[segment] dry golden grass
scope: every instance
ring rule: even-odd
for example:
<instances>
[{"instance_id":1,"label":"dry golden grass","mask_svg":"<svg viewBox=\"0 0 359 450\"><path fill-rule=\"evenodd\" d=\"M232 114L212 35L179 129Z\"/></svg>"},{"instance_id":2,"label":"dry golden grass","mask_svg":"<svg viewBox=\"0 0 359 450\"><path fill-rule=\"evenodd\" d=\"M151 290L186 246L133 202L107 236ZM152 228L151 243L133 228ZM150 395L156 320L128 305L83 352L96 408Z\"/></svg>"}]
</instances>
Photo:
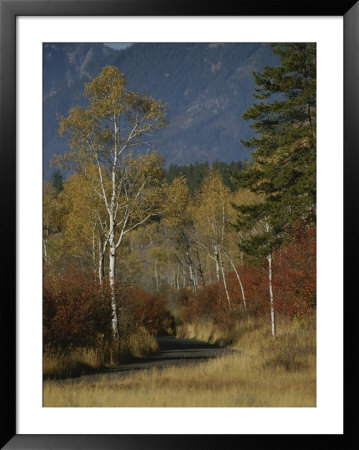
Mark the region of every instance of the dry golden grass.
<instances>
[{"instance_id":1,"label":"dry golden grass","mask_svg":"<svg viewBox=\"0 0 359 450\"><path fill-rule=\"evenodd\" d=\"M144 329L140 329L138 332L130 335L124 339L121 339L119 348L115 349L105 345L101 344L96 349L76 348L65 351L57 351L53 349L46 349L43 356L43 375L44 379L68 378L98 372L107 367L124 362L130 361L134 357L149 356L159 352L157 340Z\"/></svg>"},{"instance_id":2,"label":"dry golden grass","mask_svg":"<svg viewBox=\"0 0 359 450\"><path fill-rule=\"evenodd\" d=\"M177 327L177 337L180 337L192 339L196 339L218 345L223 346L229 345L234 346L240 341L242 336L248 335L253 331L259 329L265 330L267 328L267 324L262 319L246 316L241 320L237 320L234 325L226 327L226 328L218 326L210 321L191 324L184 324Z\"/></svg>"},{"instance_id":3,"label":"dry golden grass","mask_svg":"<svg viewBox=\"0 0 359 450\"><path fill-rule=\"evenodd\" d=\"M43 378L65 378L95 372L105 366L100 352L95 349L76 348L65 352L52 350L50 349L46 350L43 356Z\"/></svg>"},{"instance_id":4,"label":"dry golden grass","mask_svg":"<svg viewBox=\"0 0 359 450\"><path fill-rule=\"evenodd\" d=\"M86 378L76 383L68 381L62 382L48 381L44 383L44 406L121 407L302 407L316 406L315 322L294 325L283 322L278 325L278 338L273 340L268 329L268 323L253 319L247 319L221 337L219 329L212 324L200 325L195 329L188 326L187 335L184 327L180 330L183 336L190 336L210 340L236 338L233 345L242 352L216 358L203 363L159 369L144 370L124 376L120 374L109 374ZM207 327L207 339L204 338Z\"/></svg>"},{"instance_id":5,"label":"dry golden grass","mask_svg":"<svg viewBox=\"0 0 359 450\"><path fill-rule=\"evenodd\" d=\"M146 329L142 327L137 333L131 334L121 341L119 353L115 362L118 363L130 361L133 357L137 357L150 356L159 353L159 347L156 338L150 334Z\"/></svg>"}]
</instances>

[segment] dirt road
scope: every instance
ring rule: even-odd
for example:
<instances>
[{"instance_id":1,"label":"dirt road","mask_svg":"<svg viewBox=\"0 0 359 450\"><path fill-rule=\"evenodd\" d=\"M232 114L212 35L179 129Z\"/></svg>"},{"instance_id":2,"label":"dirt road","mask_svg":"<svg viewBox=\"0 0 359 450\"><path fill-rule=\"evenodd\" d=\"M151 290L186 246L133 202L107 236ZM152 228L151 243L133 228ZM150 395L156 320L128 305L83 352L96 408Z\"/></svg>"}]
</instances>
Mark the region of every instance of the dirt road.
<instances>
[{"instance_id":1,"label":"dirt road","mask_svg":"<svg viewBox=\"0 0 359 450\"><path fill-rule=\"evenodd\" d=\"M205 343L197 340L177 338L173 336L162 336L157 338L160 350L160 353L151 357L141 358L137 358L130 363L119 365L111 368L104 372L98 374L84 375L80 377L61 380L57 380L56 383L76 383L84 380L96 382L101 376L101 379L109 377L109 381L115 377L128 375L136 371L150 369L154 367L161 368L178 365L183 365L193 363L199 363L218 356L232 353L240 351L217 346L219 345Z\"/></svg>"},{"instance_id":2,"label":"dirt road","mask_svg":"<svg viewBox=\"0 0 359 450\"><path fill-rule=\"evenodd\" d=\"M207 359L216 357L220 355L232 353L237 351L217 346L219 345L205 343L197 340L177 338L172 336L157 337L160 350L159 354L151 357L143 358L139 358L128 364L123 364L110 370L119 372L145 369L155 367L161 368L176 365L180 365L207 360Z\"/></svg>"}]
</instances>

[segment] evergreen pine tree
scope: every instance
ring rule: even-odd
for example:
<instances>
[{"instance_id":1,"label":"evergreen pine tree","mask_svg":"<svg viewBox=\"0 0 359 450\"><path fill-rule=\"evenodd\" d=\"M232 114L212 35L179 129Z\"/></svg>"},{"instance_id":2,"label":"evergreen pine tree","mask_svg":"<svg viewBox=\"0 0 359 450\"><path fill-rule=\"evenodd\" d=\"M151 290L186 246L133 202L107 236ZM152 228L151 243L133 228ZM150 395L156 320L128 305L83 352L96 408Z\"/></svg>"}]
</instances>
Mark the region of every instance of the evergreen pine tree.
<instances>
[{"instance_id":1,"label":"evergreen pine tree","mask_svg":"<svg viewBox=\"0 0 359 450\"><path fill-rule=\"evenodd\" d=\"M240 249L260 261L267 260L272 335L276 336L276 326L274 300L272 285L272 252L281 246L285 240L290 238L296 226L312 226L316 219L316 45L311 43L293 43L289 44L272 44L273 52L280 56L281 64L277 67L265 67L263 73L254 73L256 97L260 102L255 104L244 113L243 118L250 121L256 135L250 140L241 142L252 150L253 162L247 170L236 173L234 177L236 184L259 194L260 201L254 204L236 207L239 213L235 227L241 234Z\"/></svg>"},{"instance_id":2,"label":"evergreen pine tree","mask_svg":"<svg viewBox=\"0 0 359 450\"><path fill-rule=\"evenodd\" d=\"M239 213L236 225L239 230L252 230L257 223L256 233L241 241L241 250L255 256L264 257L277 248L290 236L296 225L312 226L315 222L316 214L316 45L311 43L294 43L290 44L272 44L273 52L281 57L281 64L277 67L265 67L263 73L253 73L257 86L254 96L261 101L255 104L244 113L243 117L251 122L251 126L255 131L255 135L250 141L242 141L243 145L253 149L253 162L247 170L236 173L234 177L237 186L248 188L252 191L261 194L263 201L257 204L238 207ZM263 226L257 226L262 220Z\"/></svg>"}]
</instances>

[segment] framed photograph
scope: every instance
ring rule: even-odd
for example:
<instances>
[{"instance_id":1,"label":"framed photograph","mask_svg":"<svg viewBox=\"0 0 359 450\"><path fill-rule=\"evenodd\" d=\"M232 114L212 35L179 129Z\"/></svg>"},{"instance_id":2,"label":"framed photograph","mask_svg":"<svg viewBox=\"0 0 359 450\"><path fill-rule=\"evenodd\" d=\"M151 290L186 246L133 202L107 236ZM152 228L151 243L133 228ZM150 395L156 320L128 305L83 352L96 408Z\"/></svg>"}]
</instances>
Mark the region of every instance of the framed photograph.
<instances>
[{"instance_id":1,"label":"framed photograph","mask_svg":"<svg viewBox=\"0 0 359 450\"><path fill-rule=\"evenodd\" d=\"M337 445L351 430L351 419L344 420L344 281L349 292L350 279L342 263L354 250L357 222L354 216L358 131L358 4L353 0L329 7L320 2L291 5L287 2L204 5L200 2L130 1L33 1L1 0L1 99L0 106L2 189L4 202L2 251L3 259L3 365L2 403L6 419L2 424L1 443L5 448L123 448L127 449L216 447L274 441L332 439ZM347 330L355 313L351 303L346 305ZM343 249L344 207L346 232L353 238ZM346 357L346 376L355 371Z\"/></svg>"}]
</instances>

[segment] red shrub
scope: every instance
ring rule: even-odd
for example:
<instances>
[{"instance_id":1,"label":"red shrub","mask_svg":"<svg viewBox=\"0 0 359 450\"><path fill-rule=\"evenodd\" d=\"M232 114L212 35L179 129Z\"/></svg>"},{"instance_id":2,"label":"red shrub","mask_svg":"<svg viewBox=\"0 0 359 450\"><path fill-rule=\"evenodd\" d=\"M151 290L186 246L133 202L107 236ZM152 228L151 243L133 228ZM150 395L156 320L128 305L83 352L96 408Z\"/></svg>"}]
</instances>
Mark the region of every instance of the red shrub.
<instances>
[{"instance_id":1,"label":"red shrub","mask_svg":"<svg viewBox=\"0 0 359 450\"><path fill-rule=\"evenodd\" d=\"M247 307L252 313L261 313L268 310L268 286L267 277L265 271L260 267L244 263L241 263L237 268L244 290ZM232 272L227 275L228 279L227 283L229 287L229 291L234 308L243 308L243 298L240 286L236 274Z\"/></svg>"},{"instance_id":2,"label":"red shrub","mask_svg":"<svg viewBox=\"0 0 359 450\"><path fill-rule=\"evenodd\" d=\"M303 316L314 309L316 301L316 228L304 231L299 229L293 241L274 253L272 266L274 303L276 312L287 317ZM236 275L233 271L226 274L227 287L233 312L229 315L229 309L224 289L223 282L219 285L215 284L199 289L196 294L187 289L181 291L178 298L178 302L181 312L182 321L189 322L210 319L217 322L224 321L243 308L243 299L241 289ZM244 289L248 311L255 314L267 314L269 310L269 297L268 264L266 261L262 267L256 266L244 263L239 264L237 268Z\"/></svg>"},{"instance_id":3,"label":"red shrub","mask_svg":"<svg viewBox=\"0 0 359 450\"><path fill-rule=\"evenodd\" d=\"M301 234L298 234L292 242L282 249L277 251L274 256L273 267L273 287L275 294L277 311L283 313L289 317L305 315L316 306L316 229L313 228Z\"/></svg>"},{"instance_id":4,"label":"red shrub","mask_svg":"<svg viewBox=\"0 0 359 450\"><path fill-rule=\"evenodd\" d=\"M130 287L126 293L128 306L131 310L131 314L135 323L139 324L145 327L151 334L156 335L167 334L171 328L174 332L174 321L173 317L167 308L165 298L154 294L149 294L140 288L134 287Z\"/></svg>"},{"instance_id":5,"label":"red shrub","mask_svg":"<svg viewBox=\"0 0 359 450\"><path fill-rule=\"evenodd\" d=\"M201 319L205 320L208 319L212 319L220 309L221 299L219 293L219 289L217 285L211 285L204 288L199 289L196 295L191 289L182 289L179 294L178 302L181 312L181 317L184 322L195 322Z\"/></svg>"},{"instance_id":6,"label":"red shrub","mask_svg":"<svg viewBox=\"0 0 359 450\"><path fill-rule=\"evenodd\" d=\"M43 282L43 331L44 345L51 345L65 348L69 346L77 346L90 347L96 345L99 334L103 334L108 339L111 334L111 314L109 290L101 287L92 276L86 274L76 267L69 267L62 276L51 272L45 272Z\"/></svg>"}]
</instances>

